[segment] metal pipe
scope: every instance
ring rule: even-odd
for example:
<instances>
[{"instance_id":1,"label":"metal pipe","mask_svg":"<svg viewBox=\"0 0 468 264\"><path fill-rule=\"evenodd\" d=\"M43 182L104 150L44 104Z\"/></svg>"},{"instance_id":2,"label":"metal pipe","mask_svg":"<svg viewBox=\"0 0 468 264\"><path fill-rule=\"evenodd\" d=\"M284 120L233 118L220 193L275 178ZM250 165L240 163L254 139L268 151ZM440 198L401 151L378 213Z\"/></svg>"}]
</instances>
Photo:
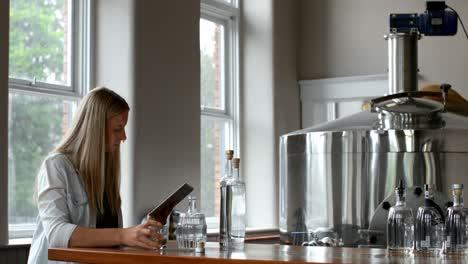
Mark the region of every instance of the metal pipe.
<instances>
[{"instance_id":1,"label":"metal pipe","mask_svg":"<svg viewBox=\"0 0 468 264\"><path fill-rule=\"evenodd\" d=\"M417 43L421 36L419 33L392 33L384 37L388 42L388 60L389 88L388 93L392 94L404 92L418 91L418 82L417 78L418 68L418 52Z\"/></svg>"}]
</instances>

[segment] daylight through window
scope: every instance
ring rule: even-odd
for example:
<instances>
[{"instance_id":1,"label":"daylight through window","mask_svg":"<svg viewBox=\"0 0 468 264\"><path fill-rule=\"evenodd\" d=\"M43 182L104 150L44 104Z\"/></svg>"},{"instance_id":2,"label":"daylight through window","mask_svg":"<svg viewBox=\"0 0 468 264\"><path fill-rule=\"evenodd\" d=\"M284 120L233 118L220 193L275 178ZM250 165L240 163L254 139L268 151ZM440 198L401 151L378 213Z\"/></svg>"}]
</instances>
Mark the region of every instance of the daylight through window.
<instances>
[{"instance_id":1,"label":"daylight through window","mask_svg":"<svg viewBox=\"0 0 468 264\"><path fill-rule=\"evenodd\" d=\"M219 224L219 181L224 171L224 152L228 149L238 150L238 121L237 106L238 102L237 91L238 76L237 72L238 26L238 8L233 1L216 1L201 1L200 35L201 97L200 101L201 111L201 209L207 217L208 228L213 229L217 228Z\"/></svg>"},{"instance_id":2,"label":"daylight through window","mask_svg":"<svg viewBox=\"0 0 468 264\"><path fill-rule=\"evenodd\" d=\"M41 0L37 1L21 0L10 0L10 9L9 85L8 180L8 204L9 230L10 238L27 237L32 235L37 215L37 210L33 199L36 176L42 161L57 144L70 124L77 102L81 98L86 82L82 79L84 72L79 70L85 61L83 44L78 45L79 41L84 39L83 29L84 23L77 23L77 16L84 20L87 1L59 0Z\"/></svg>"}]
</instances>

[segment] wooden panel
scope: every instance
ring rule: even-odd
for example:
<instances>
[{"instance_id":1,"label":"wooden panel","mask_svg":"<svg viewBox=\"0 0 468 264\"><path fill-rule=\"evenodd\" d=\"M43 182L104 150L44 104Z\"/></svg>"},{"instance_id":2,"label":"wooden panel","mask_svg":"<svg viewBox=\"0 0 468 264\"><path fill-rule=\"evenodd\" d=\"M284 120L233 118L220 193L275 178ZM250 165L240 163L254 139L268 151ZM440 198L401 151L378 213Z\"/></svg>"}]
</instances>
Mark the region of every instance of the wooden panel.
<instances>
[{"instance_id":1,"label":"wooden panel","mask_svg":"<svg viewBox=\"0 0 468 264\"><path fill-rule=\"evenodd\" d=\"M6 247L0 248L0 263L3 264L26 264L29 253L29 246L25 246L15 247L8 246Z\"/></svg>"},{"instance_id":2,"label":"wooden panel","mask_svg":"<svg viewBox=\"0 0 468 264\"><path fill-rule=\"evenodd\" d=\"M0 249L0 263L6 263L7 259L6 258L6 250L4 249Z\"/></svg>"},{"instance_id":3,"label":"wooden panel","mask_svg":"<svg viewBox=\"0 0 468 264\"><path fill-rule=\"evenodd\" d=\"M6 263L9 264L17 263L16 262L16 251L18 250L14 249L10 249L6 251L7 255L7 259Z\"/></svg>"},{"instance_id":4,"label":"wooden panel","mask_svg":"<svg viewBox=\"0 0 468 264\"><path fill-rule=\"evenodd\" d=\"M27 263L27 261L29 253L29 248L18 248L16 251L16 263Z\"/></svg>"},{"instance_id":5,"label":"wooden panel","mask_svg":"<svg viewBox=\"0 0 468 264\"><path fill-rule=\"evenodd\" d=\"M386 249L345 248L307 247L291 246L269 245L246 244L244 250L240 251L221 251L216 243L207 242L206 252L202 254L179 250L178 251L174 243L170 243L167 249L160 251L145 250L133 248L111 249L104 248L102 249L91 248L49 249L49 259L53 260L72 261L90 263L114 263L118 264L127 263L162 263L166 264L185 263L203 263L212 264L219 263L224 264L231 263L235 264L240 263L265 264L294 263L399 263L423 263L436 262L442 260L439 258L434 258L414 256L388 256ZM444 257L444 263L458 263L459 259L451 260Z\"/></svg>"}]
</instances>

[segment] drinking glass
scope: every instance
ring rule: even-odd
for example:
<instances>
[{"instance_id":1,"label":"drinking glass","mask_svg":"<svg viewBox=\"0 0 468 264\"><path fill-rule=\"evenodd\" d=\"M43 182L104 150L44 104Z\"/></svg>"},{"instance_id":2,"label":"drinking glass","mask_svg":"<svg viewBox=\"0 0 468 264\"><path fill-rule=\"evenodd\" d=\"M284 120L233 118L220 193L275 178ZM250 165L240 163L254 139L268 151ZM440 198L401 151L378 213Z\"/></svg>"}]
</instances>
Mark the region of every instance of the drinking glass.
<instances>
[{"instance_id":1,"label":"drinking glass","mask_svg":"<svg viewBox=\"0 0 468 264\"><path fill-rule=\"evenodd\" d=\"M150 238L150 239L154 241L158 241L160 245L159 250L161 250L165 248L167 243L168 231L168 226L166 225L158 227L150 226L148 228L154 231L158 234L159 234L159 239L157 235Z\"/></svg>"}]
</instances>

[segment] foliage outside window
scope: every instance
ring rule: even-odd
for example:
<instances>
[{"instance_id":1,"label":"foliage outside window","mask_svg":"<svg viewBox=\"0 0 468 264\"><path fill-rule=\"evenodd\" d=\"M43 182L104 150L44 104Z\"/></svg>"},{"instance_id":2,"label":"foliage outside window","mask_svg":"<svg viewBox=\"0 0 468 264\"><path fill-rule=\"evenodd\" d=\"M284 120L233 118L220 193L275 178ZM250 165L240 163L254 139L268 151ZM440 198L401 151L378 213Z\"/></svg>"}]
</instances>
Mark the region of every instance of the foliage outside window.
<instances>
[{"instance_id":1,"label":"foliage outside window","mask_svg":"<svg viewBox=\"0 0 468 264\"><path fill-rule=\"evenodd\" d=\"M70 1L66 0L58 1L50 1L12 0L10 3L10 28L9 75L14 78L30 80L36 79L43 82L70 85L70 52L67 47L70 45L68 37L71 32L70 25Z\"/></svg>"},{"instance_id":2,"label":"foliage outside window","mask_svg":"<svg viewBox=\"0 0 468 264\"><path fill-rule=\"evenodd\" d=\"M75 9L81 1L67 0L10 0L9 89L8 177L8 210L10 238L31 236L37 215L37 209L33 197L35 189L35 180L42 161L57 144L70 124L76 104L83 91L75 86L77 78L73 66L77 66L81 60L77 60L77 54L74 50L79 39L75 20Z\"/></svg>"}]
</instances>

